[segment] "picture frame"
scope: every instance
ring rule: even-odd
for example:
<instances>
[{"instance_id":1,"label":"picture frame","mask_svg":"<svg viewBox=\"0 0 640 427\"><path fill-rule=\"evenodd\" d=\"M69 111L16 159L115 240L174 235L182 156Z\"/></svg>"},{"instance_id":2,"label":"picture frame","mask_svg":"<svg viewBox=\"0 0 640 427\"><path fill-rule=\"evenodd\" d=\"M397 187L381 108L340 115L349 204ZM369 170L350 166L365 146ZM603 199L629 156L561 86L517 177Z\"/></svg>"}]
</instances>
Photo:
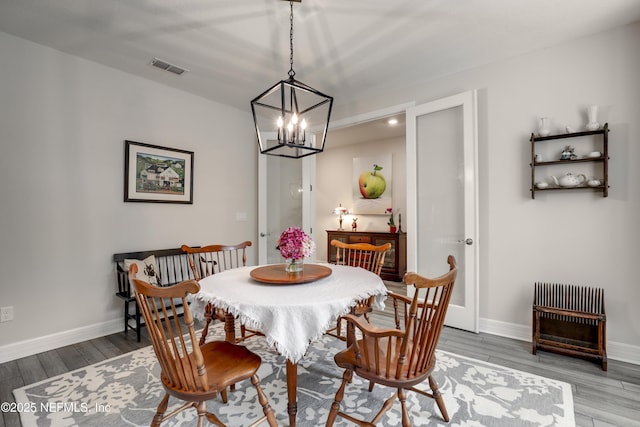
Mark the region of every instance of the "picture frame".
<instances>
[{"instance_id":1,"label":"picture frame","mask_svg":"<svg viewBox=\"0 0 640 427\"><path fill-rule=\"evenodd\" d=\"M124 193L124 202L170 203L193 204L193 170L194 152L133 141L125 140Z\"/></svg>"},{"instance_id":2,"label":"picture frame","mask_svg":"<svg viewBox=\"0 0 640 427\"><path fill-rule=\"evenodd\" d=\"M352 214L385 215L387 209L393 207L392 192L392 179L393 175L392 170L392 154L388 153L375 156L353 158L352 181Z\"/></svg>"}]
</instances>

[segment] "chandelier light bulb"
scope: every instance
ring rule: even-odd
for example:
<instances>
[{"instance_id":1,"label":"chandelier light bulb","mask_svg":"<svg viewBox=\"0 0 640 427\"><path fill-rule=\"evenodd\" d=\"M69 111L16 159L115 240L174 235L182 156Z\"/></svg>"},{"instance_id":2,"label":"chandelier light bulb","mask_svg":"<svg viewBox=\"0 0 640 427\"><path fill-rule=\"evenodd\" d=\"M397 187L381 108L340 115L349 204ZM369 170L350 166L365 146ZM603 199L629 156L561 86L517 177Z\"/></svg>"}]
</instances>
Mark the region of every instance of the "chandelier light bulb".
<instances>
[{"instance_id":1,"label":"chandelier light bulb","mask_svg":"<svg viewBox=\"0 0 640 427\"><path fill-rule=\"evenodd\" d=\"M303 118L301 122L300 126L302 130L305 130L307 126L306 120Z\"/></svg>"},{"instance_id":2,"label":"chandelier light bulb","mask_svg":"<svg viewBox=\"0 0 640 427\"><path fill-rule=\"evenodd\" d=\"M291 121L295 126L298 122L298 117L296 113L294 113L291 119Z\"/></svg>"},{"instance_id":3,"label":"chandelier light bulb","mask_svg":"<svg viewBox=\"0 0 640 427\"><path fill-rule=\"evenodd\" d=\"M280 130L282 128L284 123L283 120L282 116L279 116L277 120L277 126Z\"/></svg>"}]
</instances>

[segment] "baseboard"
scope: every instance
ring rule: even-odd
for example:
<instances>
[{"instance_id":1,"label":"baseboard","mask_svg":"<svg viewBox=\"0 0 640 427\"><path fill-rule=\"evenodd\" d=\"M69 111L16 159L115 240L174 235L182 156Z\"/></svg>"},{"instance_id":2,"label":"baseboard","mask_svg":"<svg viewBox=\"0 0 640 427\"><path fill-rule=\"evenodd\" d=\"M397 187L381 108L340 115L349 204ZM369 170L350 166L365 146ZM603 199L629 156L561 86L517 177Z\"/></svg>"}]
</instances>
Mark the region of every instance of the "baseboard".
<instances>
[{"instance_id":1,"label":"baseboard","mask_svg":"<svg viewBox=\"0 0 640 427\"><path fill-rule=\"evenodd\" d=\"M104 322L32 339L6 345L0 347L0 364L13 360L33 355L65 346L115 333L122 331L122 320L115 319L110 321ZM487 319L480 319L480 332L496 335L523 341L531 342L531 327ZM617 342L607 341L607 355L609 359L640 365L640 347Z\"/></svg>"},{"instance_id":2,"label":"baseboard","mask_svg":"<svg viewBox=\"0 0 640 427\"><path fill-rule=\"evenodd\" d=\"M121 319L115 319L110 321L95 324L53 334L1 346L0 347L0 364L13 360L66 346L123 331L123 323Z\"/></svg>"},{"instance_id":3,"label":"baseboard","mask_svg":"<svg viewBox=\"0 0 640 427\"><path fill-rule=\"evenodd\" d=\"M491 334L528 342L532 342L532 335L531 326L520 325L499 321L487 319L480 319L480 332ZM613 360L640 365L640 346L634 346L608 340L606 344L607 348L607 355L608 359Z\"/></svg>"}]
</instances>

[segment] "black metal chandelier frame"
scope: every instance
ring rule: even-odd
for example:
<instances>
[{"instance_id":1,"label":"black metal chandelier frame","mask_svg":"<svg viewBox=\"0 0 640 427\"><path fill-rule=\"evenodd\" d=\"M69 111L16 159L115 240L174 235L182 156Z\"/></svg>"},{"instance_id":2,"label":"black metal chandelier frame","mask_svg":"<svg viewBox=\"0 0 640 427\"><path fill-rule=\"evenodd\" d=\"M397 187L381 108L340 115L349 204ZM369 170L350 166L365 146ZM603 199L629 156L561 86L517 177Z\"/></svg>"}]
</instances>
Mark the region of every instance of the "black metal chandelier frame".
<instances>
[{"instance_id":1,"label":"black metal chandelier frame","mask_svg":"<svg viewBox=\"0 0 640 427\"><path fill-rule=\"evenodd\" d=\"M295 79L295 72L293 68L293 1L299 2L302 0L285 0L290 2L290 66L288 79L278 82L251 101L251 105L257 138L261 154L265 154L291 158L300 158L319 153L324 150L333 101L333 97L327 95ZM306 117L312 112L316 113L322 111L319 115L323 118L322 137L320 143L316 144L313 137L307 138L306 134L307 130ZM271 145L268 138L262 134L261 123L261 117L269 117L263 125L270 131L277 127L277 140L272 140ZM270 97L279 90L280 95L270 103ZM270 112L278 112L275 125ZM314 133L320 133L320 126L313 126ZM265 116L259 116L258 110L262 111ZM285 125L285 118L289 118L289 124ZM299 100L304 97L304 104ZM326 112L318 109L325 108Z\"/></svg>"}]
</instances>

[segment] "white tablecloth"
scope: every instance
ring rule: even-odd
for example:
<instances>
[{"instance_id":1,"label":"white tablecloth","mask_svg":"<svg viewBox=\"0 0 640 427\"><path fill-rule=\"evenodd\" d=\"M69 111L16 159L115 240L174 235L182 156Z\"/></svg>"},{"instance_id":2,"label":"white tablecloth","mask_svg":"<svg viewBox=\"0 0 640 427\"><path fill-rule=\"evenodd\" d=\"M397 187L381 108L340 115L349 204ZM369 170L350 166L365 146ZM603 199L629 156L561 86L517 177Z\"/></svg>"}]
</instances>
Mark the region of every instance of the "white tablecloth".
<instances>
[{"instance_id":1,"label":"white tablecloth","mask_svg":"<svg viewBox=\"0 0 640 427\"><path fill-rule=\"evenodd\" d=\"M201 289L198 294L191 296L191 309L195 317L202 319L206 303L228 310L246 326L263 332L270 345L275 345L277 351L295 364L306 354L309 343L318 338L328 329L334 325L338 317L347 313L357 300L364 299L375 295L375 305L379 308L383 308L387 290L380 277L364 269L330 264L322 264L332 269L332 275L310 283L293 285L281 285L260 283L252 279L249 273L255 266L237 268L209 276L200 280Z\"/></svg>"}]
</instances>

